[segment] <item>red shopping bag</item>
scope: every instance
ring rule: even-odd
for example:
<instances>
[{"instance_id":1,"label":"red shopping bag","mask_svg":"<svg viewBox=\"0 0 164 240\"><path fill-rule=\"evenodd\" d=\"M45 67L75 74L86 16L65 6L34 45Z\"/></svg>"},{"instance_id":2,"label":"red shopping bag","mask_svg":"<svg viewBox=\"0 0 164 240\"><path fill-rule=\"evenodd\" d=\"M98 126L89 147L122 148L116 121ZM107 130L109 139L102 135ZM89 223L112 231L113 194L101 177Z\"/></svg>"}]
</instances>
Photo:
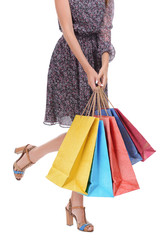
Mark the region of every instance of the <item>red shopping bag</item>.
<instances>
[{"instance_id":1,"label":"red shopping bag","mask_svg":"<svg viewBox=\"0 0 164 240\"><path fill-rule=\"evenodd\" d=\"M144 161L149 157L155 152L156 152L147 141L141 134L132 124L121 112L118 108L114 108L114 109L118 115L120 119L124 125L131 138L139 152L142 157L143 160L141 161Z\"/></svg>"},{"instance_id":2,"label":"red shopping bag","mask_svg":"<svg viewBox=\"0 0 164 240\"><path fill-rule=\"evenodd\" d=\"M115 196L139 189L139 187L133 168L127 151L121 134L115 119L113 116L101 116L100 119L102 119L104 123L105 130L109 156L112 175L113 185L113 190L114 196ZM97 117L96 115L93 116Z\"/></svg>"}]
</instances>

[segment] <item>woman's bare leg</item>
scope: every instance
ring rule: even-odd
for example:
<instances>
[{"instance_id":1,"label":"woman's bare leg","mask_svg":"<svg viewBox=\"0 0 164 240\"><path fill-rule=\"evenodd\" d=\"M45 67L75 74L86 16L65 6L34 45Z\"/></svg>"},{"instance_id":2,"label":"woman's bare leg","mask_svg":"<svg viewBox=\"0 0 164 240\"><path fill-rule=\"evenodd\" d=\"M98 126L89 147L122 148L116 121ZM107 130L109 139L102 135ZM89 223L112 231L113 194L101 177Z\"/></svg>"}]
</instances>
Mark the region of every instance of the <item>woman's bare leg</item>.
<instances>
[{"instance_id":1,"label":"woman's bare leg","mask_svg":"<svg viewBox=\"0 0 164 240\"><path fill-rule=\"evenodd\" d=\"M37 161L47 154L51 152L54 152L59 150L61 143L62 143L67 132L66 132L51 140L39 146L37 146L30 151L29 152L29 156L32 162L36 163ZM83 206L83 195L80 194L76 192L72 191L71 199L72 205L73 206ZM84 222L85 218L84 217L83 211L80 210L82 209L73 209L72 212L76 215L78 222ZM29 163L29 162L25 153L24 155L17 163L18 167L22 168ZM88 227L89 232L90 231L92 231L93 226ZM29 148L31 145L28 146L28 147ZM68 209L68 204L67 207Z\"/></svg>"},{"instance_id":2,"label":"woman's bare leg","mask_svg":"<svg viewBox=\"0 0 164 240\"><path fill-rule=\"evenodd\" d=\"M61 143L62 143L65 136L67 132L66 132L51 140L39 146L37 146L34 148L29 152L29 156L32 162L36 163L37 161L47 154L51 152L54 152L59 150ZM24 155L17 163L18 167L22 168L30 162L28 160L26 154L24 154ZM28 147L29 149L31 145L29 145Z\"/></svg>"}]
</instances>

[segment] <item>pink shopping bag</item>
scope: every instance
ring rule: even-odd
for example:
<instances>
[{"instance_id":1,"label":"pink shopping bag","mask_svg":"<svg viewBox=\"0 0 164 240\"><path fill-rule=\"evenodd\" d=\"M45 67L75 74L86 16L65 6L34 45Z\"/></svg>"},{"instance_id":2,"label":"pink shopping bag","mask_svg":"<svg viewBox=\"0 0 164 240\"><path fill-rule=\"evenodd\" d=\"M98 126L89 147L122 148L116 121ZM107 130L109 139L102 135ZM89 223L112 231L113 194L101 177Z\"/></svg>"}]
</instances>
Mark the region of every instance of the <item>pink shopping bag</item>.
<instances>
[{"instance_id":1,"label":"pink shopping bag","mask_svg":"<svg viewBox=\"0 0 164 240\"><path fill-rule=\"evenodd\" d=\"M139 152L142 157L143 160L141 161L144 161L149 157L155 152L156 152L143 136L141 134L132 124L121 112L118 108L114 108L114 109L118 115L120 119L124 125L131 138Z\"/></svg>"}]
</instances>

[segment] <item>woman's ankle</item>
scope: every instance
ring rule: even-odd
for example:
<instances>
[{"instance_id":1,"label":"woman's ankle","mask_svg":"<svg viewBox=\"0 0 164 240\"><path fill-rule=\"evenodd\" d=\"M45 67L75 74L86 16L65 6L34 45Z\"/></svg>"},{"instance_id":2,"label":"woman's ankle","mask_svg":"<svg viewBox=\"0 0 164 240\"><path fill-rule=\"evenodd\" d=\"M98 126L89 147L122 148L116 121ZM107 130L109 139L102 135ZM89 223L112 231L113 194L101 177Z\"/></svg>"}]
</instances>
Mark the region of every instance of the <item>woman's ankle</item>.
<instances>
[{"instance_id":1,"label":"woman's ankle","mask_svg":"<svg viewBox=\"0 0 164 240\"><path fill-rule=\"evenodd\" d=\"M71 200L72 206L72 207L77 206L83 206L83 195L80 194L76 192L72 192Z\"/></svg>"},{"instance_id":2,"label":"woman's ankle","mask_svg":"<svg viewBox=\"0 0 164 240\"><path fill-rule=\"evenodd\" d=\"M17 166L21 169L23 169L28 163L29 165L29 160L26 153L24 153L24 154L20 159L19 161L18 159ZM29 157L32 162L33 162L31 156L30 157L31 151L35 151L33 150L37 147L34 148L29 151ZM29 145L27 148L28 149L33 145Z\"/></svg>"}]
</instances>

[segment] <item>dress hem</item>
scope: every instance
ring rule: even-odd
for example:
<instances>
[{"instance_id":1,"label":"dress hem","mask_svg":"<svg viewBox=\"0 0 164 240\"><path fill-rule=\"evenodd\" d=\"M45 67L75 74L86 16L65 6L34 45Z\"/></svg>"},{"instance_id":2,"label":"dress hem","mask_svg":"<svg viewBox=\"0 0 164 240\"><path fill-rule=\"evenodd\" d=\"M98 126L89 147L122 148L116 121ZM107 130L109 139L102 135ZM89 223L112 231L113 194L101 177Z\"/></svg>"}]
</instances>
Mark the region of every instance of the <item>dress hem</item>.
<instances>
[{"instance_id":1,"label":"dress hem","mask_svg":"<svg viewBox=\"0 0 164 240\"><path fill-rule=\"evenodd\" d=\"M70 128L70 125L65 125L60 123L56 121L57 122L53 122L43 121L43 125L44 124L49 126L58 125L63 128Z\"/></svg>"}]
</instances>

